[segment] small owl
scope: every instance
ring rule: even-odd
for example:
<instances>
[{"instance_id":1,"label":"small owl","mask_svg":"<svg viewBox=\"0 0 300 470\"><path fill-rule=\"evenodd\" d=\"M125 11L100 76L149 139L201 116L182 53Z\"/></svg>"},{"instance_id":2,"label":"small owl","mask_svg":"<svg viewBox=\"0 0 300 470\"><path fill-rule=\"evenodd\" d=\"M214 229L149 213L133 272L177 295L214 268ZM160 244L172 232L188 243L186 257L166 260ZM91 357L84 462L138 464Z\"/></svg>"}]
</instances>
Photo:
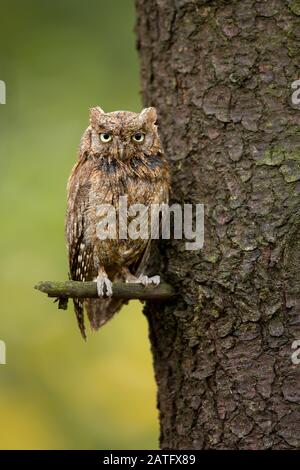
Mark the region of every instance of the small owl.
<instances>
[{"instance_id":1,"label":"small owl","mask_svg":"<svg viewBox=\"0 0 300 470\"><path fill-rule=\"evenodd\" d=\"M151 238L142 238L119 237L118 226L114 238L99 237L98 227L103 220L103 211L99 209L108 205L113 206L118 214L120 196L126 196L128 208L134 204L142 204L149 209L152 204L168 203L169 189L169 170L161 145L156 125L157 115L154 107L146 108L140 113L121 111L106 113L99 107L90 109L90 124L82 136L79 149L78 161L73 168L68 183L68 193L65 229L69 258L70 279L80 281L96 281L99 299L74 299L74 307L82 337L86 338L84 319L84 306L87 312L92 329L97 329L109 320L122 306L123 301L112 298L112 281L137 282L146 285L150 283L159 284L159 276L148 277L144 274L150 249Z\"/></svg>"}]
</instances>

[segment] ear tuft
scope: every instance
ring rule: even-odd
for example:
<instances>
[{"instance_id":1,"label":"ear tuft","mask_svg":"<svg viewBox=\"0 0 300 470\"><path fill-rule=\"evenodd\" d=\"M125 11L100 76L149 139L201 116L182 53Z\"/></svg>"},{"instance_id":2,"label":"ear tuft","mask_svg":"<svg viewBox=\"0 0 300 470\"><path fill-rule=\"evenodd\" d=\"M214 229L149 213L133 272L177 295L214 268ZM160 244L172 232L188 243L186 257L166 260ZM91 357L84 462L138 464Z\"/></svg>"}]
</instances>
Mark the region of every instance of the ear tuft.
<instances>
[{"instance_id":1,"label":"ear tuft","mask_svg":"<svg viewBox=\"0 0 300 470\"><path fill-rule=\"evenodd\" d=\"M98 105L97 107L91 108L90 109L90 123L92 126L97 124L100 118L103 114L105 114L103 110Z\"/></svg>"},{"instance_id":2,"label":"ear tuft","mask_svg":"<svg viewBox=\"0 0 300 470\"><path fill-rule=\"evenodd\" d=\"M141 111L140 116L143 121L149 122L154 124L155 123L157 119L157 115L156 108L154 107L147 107L149 108L145 108Z\"/></svg>"}]
</instances>

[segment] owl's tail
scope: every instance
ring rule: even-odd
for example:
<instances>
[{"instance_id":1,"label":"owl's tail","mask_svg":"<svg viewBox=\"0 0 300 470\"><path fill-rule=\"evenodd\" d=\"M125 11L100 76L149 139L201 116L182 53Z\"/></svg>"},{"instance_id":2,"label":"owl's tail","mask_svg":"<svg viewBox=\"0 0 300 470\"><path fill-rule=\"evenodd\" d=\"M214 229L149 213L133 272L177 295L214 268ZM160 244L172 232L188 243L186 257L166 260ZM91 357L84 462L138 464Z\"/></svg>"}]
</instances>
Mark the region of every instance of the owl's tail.
<instances>
[{"instance_id":1,"label":"owl's tail","mask_svg":"<svg viewBox=\"0 0 300 470\"><path fill-rule=\"evenodd\" d=\"M97 330L104 325L107 321L111 319L114 314L118 312L124 303L124 300L119 299L115 299L85 299L85 307L87 312L91 327L93 330Z\"/></svg>"},{"instance_id":2,"label":"owl's tail","mask_svg":"<svg viewBox=\"0 0 300 470\"><path fill-rule=\"evenodd\" d=\"M75 313L76 314L77 322L82 336L86 341L86 336L84 320L84 309L83 307L84 303L83 299L74 298L73 300Z\"/></svg>"}]
</instances>

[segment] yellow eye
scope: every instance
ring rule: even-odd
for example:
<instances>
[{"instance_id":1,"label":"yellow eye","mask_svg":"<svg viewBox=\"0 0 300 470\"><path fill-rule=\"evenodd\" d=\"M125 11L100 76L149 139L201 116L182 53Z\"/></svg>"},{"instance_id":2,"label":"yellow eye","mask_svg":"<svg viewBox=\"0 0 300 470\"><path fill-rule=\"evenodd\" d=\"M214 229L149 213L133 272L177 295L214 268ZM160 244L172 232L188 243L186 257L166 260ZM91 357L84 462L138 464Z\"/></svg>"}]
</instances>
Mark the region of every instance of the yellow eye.
<instances>
[{"instance_id":1,"label":"yellow eye","mask_svg":"<svg viewBox=\"0 0 300 470\"><path fill-rule=\"evenodd\" d=\"M141 132L137 132L132 136L132 140L139 143L144 141L145 135L145 134Z\"/></svg>"},{"instance_id":2,"label":"yellow eye","mask_svg":"<svg viewBox=\"0 0 300 470\"><path fill-rule=\"evenodd\" d=\"M105 143L107 143L111 141L112 139L112 135L108 133L101 133L100 136L99 135L101 141Z\"/></svg>"}]
</instances>

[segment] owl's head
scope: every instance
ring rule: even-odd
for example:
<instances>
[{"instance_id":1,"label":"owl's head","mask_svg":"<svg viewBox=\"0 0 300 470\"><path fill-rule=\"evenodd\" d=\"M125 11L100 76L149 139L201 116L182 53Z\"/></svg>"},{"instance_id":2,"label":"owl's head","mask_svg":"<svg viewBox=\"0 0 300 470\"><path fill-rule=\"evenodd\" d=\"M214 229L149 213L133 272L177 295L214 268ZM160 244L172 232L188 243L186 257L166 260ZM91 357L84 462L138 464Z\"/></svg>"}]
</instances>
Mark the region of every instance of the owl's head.
<instances>
[{"instance_id":1,"label":"owl's head","mask_svg":"<svg viewBox=\"0 0 300 470\"><path fill-rule=\"evenodd\" d=\"M90 125L87 130L88 138L84 138L82 142L83 148L80 150L87 151L95 157L100 156L110 156L125 161L137 156L146 155L150 155L157 152L160 148L160 143L156 124L157 116L155 107L145 108L141 113L137 113L125 111L118 111L106 113L99 107L95 107L90 109Z\"/></svg>"}]
</instances>

